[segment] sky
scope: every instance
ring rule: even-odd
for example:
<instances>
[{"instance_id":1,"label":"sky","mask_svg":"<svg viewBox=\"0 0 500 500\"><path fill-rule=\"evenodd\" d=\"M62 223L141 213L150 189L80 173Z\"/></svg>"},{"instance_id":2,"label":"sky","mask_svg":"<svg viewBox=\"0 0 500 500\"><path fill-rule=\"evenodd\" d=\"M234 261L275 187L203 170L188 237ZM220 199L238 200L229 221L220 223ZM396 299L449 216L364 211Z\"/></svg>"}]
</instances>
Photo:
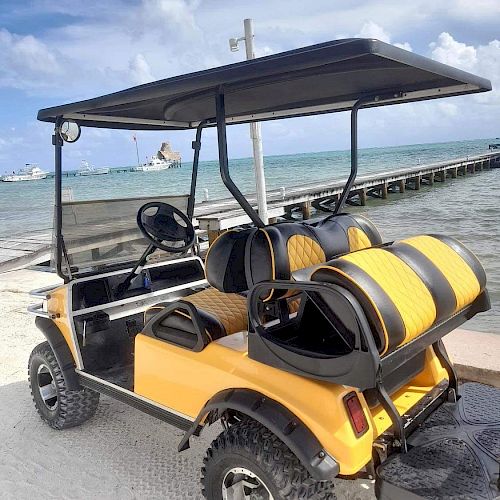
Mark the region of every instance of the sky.
<instances>
[{"instance_id":1,"label":"sky","mask_svg":"<svg viewBox=\"0 0 500 500\"><path fill-rule=\"evenodd\" d=\"M494 90L490 93L366 110L359 114L360 147L370 147L500 137L500 0L413 0L409 3L398 0L312 0L308 2L301 0L85 0L0 0L0 173L16 170L28 162L37 162L45 170L53 170L52 126L35 120L38 109L97 96L159 79L240 61L245 57L244 47L238 52L230 52L227 39L243 35L243 18L254 19L256 55L262 56L339 38L356 37L376 38L490 79ZM263 123L263 146L265 155L345 149L349 147L349 115L344 113ZM84 128L79 142L64 147L64 169L76 169L83 159L95 165L119 166L136 164L136 154L131 132ZM175 132L139 132L137 136L141 159L157 150L162 141L169 140L186 162L192 158L192 131ZM235 158L251 156L248 124L228 128L229 156ZM201 160L217 159L215 130L206 132Z\"/></svg>"}]
</instances>

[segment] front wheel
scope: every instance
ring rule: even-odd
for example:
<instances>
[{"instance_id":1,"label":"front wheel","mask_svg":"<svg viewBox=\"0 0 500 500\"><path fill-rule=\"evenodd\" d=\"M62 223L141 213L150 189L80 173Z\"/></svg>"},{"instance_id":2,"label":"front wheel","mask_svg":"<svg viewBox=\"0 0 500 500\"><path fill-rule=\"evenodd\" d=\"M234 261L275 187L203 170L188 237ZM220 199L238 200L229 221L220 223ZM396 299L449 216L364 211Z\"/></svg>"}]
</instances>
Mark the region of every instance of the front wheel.
<instances>
[{"instance_id":1,"label":"front wheel","mask_svg":"<svg viewBox=\"0 0 500 500\"><path fill-rule=\"evenodd\" d=\"M209 500L292 500L305 499L331 500L336 499L331 481L318 481L313 479L298 459L281 440L265 427L252 419L244 419L222 432L208 450L202 470L203 495Z\"/></svg>"},{"instance_id":2,"label":"front wheel","mask_svg":"<svg viewBox=\"0 0 500 500\"><path fill-rule=\"evenodd\" d=\"M66 388L66 383L62 371L48 342L44 342L34 348L29 359L28 368L29 381L33 400L36 408L42 419L51 427L59 430L79 425L93 416L97 408L99 400L99 393L86 388L79 391L71 391Z\"/></svg>"}]
</instances>

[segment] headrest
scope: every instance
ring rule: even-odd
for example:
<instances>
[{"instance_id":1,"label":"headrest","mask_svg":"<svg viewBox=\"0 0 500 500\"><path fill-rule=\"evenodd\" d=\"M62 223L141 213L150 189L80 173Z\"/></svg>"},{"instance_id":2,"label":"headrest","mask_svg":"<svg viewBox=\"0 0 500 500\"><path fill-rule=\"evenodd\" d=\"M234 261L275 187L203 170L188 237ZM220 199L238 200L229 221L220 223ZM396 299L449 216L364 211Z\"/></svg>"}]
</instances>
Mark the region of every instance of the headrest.
<instances>
[{"instance_id":1,"label":"headrest","mask_svg":"<svg viewBox=\"0 0 500 500\"><path fill-rule=\"evenodd\" d=\"M230 230L225 232L216 239L210 247L205 260L205 269L206 277L209 283L220 291L228 293L238 293L248 290L247 281L245 275L245 251L247 240L251 234L255 233L256 229L252 228L241 230Z\"/></svg>"},{"instance_id":2,"label":"headrest","mask_svg":"<svg viewBox=\"0 0 500 500\"><path fill-rule=\"evenodd\" d=\"M246 273L249 287L261 281L278 279L289 280L293 271L325 261L326 256L311 226L296 222L287 222L268 226L260 229L248 240L246 255Z\"/></svg>"},{"instance_id":3,"label":"headrest","mask_svg":"<svg viewBox=\"0 0 500 500\"><path fill-rule=\"evenodd\" d=\"M265 280L280 279L289 280L295 271L322 263L335 257L343 254L381 244L382 238L375 226L367 219L359 215L341 214L312 224L297 222L288 222L267 226L258 230L248 239L246 255L246 274L249 288L255 284Z\"/></svg>"},{"instance_id":4,"label":"headrest","mask_svg":"<svg viewBox=\"0 0 500 500\"><path fill-rule=\"evenodd\" d=\"M221 291L228 293L239 293L247 290L257 283L262 281L279 279L288 280L292 279L292 273L301 269L323 263L339 255L381 244L382 240L378 231L369 220L359 215L341 214L312 224L300 222L286 222L270 225L260 229L230 230L219 236L211 246L206 258L206 277L211 285Z\"/></svg>"},{"instance_id":5,"label":"headrest","mask_svg":"<svg viewBox=\"0 0 500 500\"><path fill-rule=\"evenodd\" d=\"M329 218L328 217L313 225L315 233L326 255L327 260L343 254L382 244L382 238L379 232L373 223L366 218L358 214L340 214Z\"/></svg>"}]
</instances>

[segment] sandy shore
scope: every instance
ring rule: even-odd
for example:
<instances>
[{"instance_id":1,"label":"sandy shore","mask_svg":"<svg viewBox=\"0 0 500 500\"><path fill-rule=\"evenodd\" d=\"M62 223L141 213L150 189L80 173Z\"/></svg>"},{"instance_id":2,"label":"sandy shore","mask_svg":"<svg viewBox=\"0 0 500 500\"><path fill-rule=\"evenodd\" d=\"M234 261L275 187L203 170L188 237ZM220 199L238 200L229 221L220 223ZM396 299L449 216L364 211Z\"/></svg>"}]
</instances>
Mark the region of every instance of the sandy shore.
<instances>
[{"instance_id":1,"label":"sandy shore","mask_svg":"<svg viewBox=\"0 0 500 500\"><path fill-rule=\"evenodd\" d=\"M26 313L26 306L32 301L27 292L32 289L54 283L56 279L51 274L25 270L20 270L0 275L0 313L3 320L0 327L0 499L29 499L37 497L47 499L134 499L141 498L168 499L201 498L199 481L202 458L211 441L221 430L216 425L204 432L201 438L193 440L191 449L180 454L176 451L182 432L162 422L106 397L102 397L96 416L80 427L63 431L52 430L42 422L34 410L27 381L27 361L32 348L45 339L34 325L34 318ZM338 480L337 495L339 499L361 500L374 498L372 486L366 481L349 482Z\"/></svg>"}]
</instances>

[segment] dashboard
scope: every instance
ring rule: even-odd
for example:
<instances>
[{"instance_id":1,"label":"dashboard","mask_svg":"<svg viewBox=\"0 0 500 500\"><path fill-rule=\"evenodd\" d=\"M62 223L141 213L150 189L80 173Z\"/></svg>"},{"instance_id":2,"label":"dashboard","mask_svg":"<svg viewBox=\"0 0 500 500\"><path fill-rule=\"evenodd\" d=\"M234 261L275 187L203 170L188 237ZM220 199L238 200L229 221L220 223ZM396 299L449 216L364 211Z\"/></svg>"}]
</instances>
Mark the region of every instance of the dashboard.
<instances>
[{"instance_id":1,"label":"dashboard","mask_svg":"<svg viewBox=\"0 0 500 500\"><path fill-rule=\"evenodd\" d=\"M135 298L152 296L156 298L163 290L166 294L171 290L187 289L194 284L199 284L205 280L204 268L200 259L194 258L189 258L176 261L168 261L159 265L155 264L144 268L132 281L130 286L126 293L118 296L117 291L118 287L128 275L127 271L119 272L75 282L72 287L72 309L74 313L80 311L89 310L117 303L126 303Z\"/></svg>"}]
</instances>

